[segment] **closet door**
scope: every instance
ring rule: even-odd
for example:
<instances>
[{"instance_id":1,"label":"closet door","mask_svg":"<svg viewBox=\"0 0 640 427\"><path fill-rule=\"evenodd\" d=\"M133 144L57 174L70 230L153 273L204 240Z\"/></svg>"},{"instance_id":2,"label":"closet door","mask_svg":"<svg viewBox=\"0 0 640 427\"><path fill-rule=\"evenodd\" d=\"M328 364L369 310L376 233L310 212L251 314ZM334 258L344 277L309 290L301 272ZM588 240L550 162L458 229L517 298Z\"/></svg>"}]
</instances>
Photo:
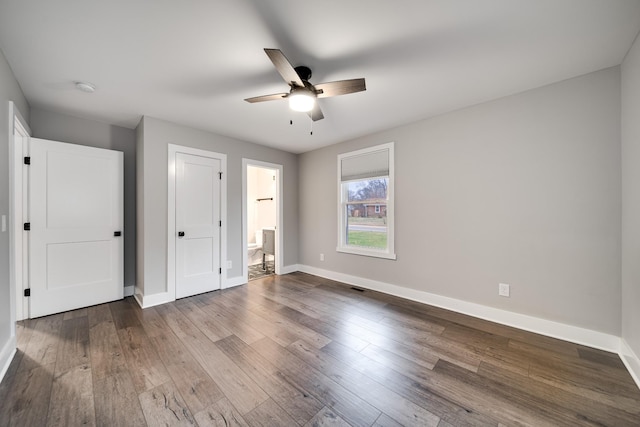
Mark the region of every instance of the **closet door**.
<instances>
[{"instance_id":1,"label":"closet door","mask_svg":"<svg viewBox=\"0 0 640 427\"><path fill-rule=\"evenodd\" d=\"M176 220L176 298L181 298L221 288L220 251L221 227L220 223L221 187L220 174L222 162L218 159L181 153L176 153L176 204L175 208Z\"/></svg>"},{"instance_id":2,"label":"closet door","mask_svg":"<svg viewBox=\"0 0 640 427\"><path fill-rule=\"evenodd\" d=\"M29 191L29 261L30 317L37 317L93 305L123 298L123 156L121 152L39 139L30 138Z\"/></svg>"}]
</instances>

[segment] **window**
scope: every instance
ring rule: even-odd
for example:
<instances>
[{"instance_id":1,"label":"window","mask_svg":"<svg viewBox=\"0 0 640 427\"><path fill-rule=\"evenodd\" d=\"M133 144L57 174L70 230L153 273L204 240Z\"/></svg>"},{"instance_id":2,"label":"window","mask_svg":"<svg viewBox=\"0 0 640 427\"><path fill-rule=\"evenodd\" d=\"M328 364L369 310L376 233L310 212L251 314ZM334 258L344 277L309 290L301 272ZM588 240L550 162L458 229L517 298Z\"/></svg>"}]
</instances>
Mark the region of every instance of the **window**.
<instances>
[{"instance_id":1,"label":"window","mask_svg":"<svg viewBox=\"0 0 640 427\"><path fill-rule=\"evenodd\" d=\"M394 163L393 142L338 155L339 232L337 251L361 255L392 259L397 259L394 252L393 193L394 174L393 167Z\"/></svg>"}]
</instances>

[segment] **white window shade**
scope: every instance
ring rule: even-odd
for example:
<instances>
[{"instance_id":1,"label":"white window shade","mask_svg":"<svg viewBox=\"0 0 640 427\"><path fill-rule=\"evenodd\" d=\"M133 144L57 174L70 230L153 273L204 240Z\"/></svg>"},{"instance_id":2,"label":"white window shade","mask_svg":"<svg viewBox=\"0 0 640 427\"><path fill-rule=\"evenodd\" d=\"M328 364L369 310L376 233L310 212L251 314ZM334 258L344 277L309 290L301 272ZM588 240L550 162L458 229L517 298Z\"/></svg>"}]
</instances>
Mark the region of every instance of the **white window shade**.
<instances>
[{"instance_id":1,"label":"white window shade","mask_svg":"<svg viewBox=\"0 0 640 427\"><path fill-rule=\"evenodd\" d=\"M340 166L341 174L341 181L345 181L385 176L389 175L389 149L384 149L365 153L357 155L351 155L341 158Z\"/></svg>"}]
</instances>

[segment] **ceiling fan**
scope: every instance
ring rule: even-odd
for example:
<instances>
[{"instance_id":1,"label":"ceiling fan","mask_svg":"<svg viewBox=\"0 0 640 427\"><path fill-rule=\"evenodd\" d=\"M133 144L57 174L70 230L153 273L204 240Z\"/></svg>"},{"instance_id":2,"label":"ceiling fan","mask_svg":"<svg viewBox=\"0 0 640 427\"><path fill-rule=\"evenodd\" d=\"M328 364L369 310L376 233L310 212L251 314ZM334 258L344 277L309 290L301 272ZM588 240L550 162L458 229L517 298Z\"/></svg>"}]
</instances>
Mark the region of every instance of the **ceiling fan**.
<instances>
[{"instance_id":1,"label":"ceiling fan","mask_svg":"<svg viewBox=\"0 0 640 427\"><path fill-rule=\"evenodd\" d=\"M292 110L306 112L313 121L322 120L324 116L317 102L317 98L323 98L365 91L366 87L364 78L353 79L322 83L314 85L309 82L313 72L306 66L293 67L282 52L278 49L272 49L264 48L266 53L273 63L276 69L290 87L290 91L286 93L280 93L260 96L244 99L250 103L284 99L289 99L289 105Z\"/></svg>"}]
</instances>

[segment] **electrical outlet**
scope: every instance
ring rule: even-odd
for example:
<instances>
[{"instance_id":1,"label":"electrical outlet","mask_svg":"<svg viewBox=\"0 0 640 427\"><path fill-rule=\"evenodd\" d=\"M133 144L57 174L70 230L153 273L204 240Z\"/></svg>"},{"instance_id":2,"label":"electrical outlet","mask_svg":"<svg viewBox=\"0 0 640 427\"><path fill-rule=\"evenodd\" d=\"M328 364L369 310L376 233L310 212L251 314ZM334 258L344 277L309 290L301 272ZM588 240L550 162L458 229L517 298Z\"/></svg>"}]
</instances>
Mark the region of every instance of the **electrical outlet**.
<instances>
[{"instance_id":1,"label":"electrical outlet","mask_svg":"<svg viewBox=\"0 0 640 427\"><path fill-rule=\"evenodd\" d=\"M324 255L322 252L320 255L320 261L324 261Z\"/></svg>"},{"instance_id":2,"label":"electrical outlet","mask_svg":"<svg viewBox=\"0 0 640 427\"><path fill-rule=\"evenodd\" d=\"M227 262L226 268L227 266L227 269L231 269L232 267L232 262L233 261L229 260Z\"/></svg>"},{"instance_id":3,"label":"electrical outlet","mask_svg":"<svg viewBox=\"0 0 640 427\"><path fill-rule=\"evenodd\" d=\"M510 285L508 284L500 283L499 286L499 296L509 297L510 295Z\"/></svg>"}]
</instances>

